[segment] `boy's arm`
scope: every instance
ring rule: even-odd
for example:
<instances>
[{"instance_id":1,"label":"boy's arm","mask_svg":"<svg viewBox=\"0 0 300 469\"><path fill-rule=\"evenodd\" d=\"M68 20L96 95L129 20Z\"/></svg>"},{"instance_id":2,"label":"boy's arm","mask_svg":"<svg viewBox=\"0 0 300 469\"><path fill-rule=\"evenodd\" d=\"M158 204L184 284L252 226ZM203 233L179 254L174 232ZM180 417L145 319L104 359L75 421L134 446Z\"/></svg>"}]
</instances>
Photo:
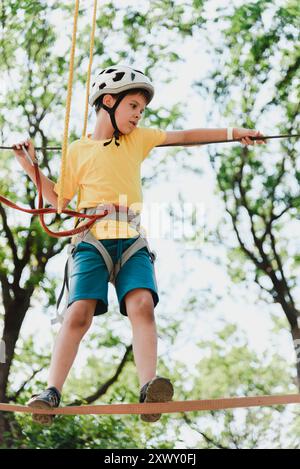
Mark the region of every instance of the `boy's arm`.
<instances>
[{"instance_id":1,"label":"boy's arm","mask_svg":"<svg viewBox=\"0 0 300 469\"><path fill-rule=\"evenodd\" d=\"M29 140L13 145L13 150L18 161L28 175L36 186L36 180L34 168L26 158L24 153L21 147L22 143L26 147L30 157L34 160L35 156L34 145ZM44 175L40 169L39 170L42 187L42 194L49 204L56 208L57 208L57 204L58 198L57 194L53 190L55 183L48 178ZM70 200L65 198L63 201L63 209L69 204Z\"/></svg>"},{"instance_id":2,"label":"boy's arm","mask_svg":"<svg viewBox=\"0 0 300 469\"><path fill-rule=\"evenodd\" d=\"M202 129L194 129L179 131L166 131L166 138L162 145L173 144L185 144L197 142L218 141L227 140L227 128L215 129ZM241 139L241 143L246 145L251 144L255 142L249 139L250 136L262 136L262 134L258 131L250 129L238 128L233 128L233 139ZM266 143L262 140L257 140L257 143Z\"/></svg>"},{"instance_id":3,"label":"boy's arm","mask_svg":"<svg viewBox=\"0 0 300 469\"><path fill-rule=\"evenodd\" d=\"M41 179L42 191L43 197L46 199L49 204L55 208L57 208L58 204L58 198L57 194L53 190L55 183L45 176L39 168L40 177ZM34 167L29 164L25 167L22 165L24 169L28 175L34 183L36 186L36 179L35 174ZM65 199L64 197L63 201L63 205L62 207L63 209L70 203L70 199Z\"/></svg>"},{"instance_id":4,"label":"boy's arm","mask_svg":"<svg viewBox=\"0 0 300 469\"><path fill-rule=\"evenodd\" d=\"M166 131L166 138L162 145L173 144L185 144L197 142L213 141L219 140L220 141L227 139L227 128L221 129L202 129L198 128L196 129L192 129L180 131Z\"/></svg>"}]
</instances>

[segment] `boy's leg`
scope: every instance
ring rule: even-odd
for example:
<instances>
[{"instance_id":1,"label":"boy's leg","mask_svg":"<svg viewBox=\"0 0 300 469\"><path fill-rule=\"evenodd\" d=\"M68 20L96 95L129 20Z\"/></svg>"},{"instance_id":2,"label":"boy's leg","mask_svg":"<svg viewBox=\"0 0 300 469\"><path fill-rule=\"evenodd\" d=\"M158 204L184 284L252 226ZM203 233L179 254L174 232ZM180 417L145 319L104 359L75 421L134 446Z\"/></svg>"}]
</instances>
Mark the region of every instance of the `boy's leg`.
<instances>
[{"instance_id":1,"label":"boy's leg","mask_svg":"<svg viewBox=\"0 0 300 469\"><path fill-rule=\"evenodd\" d=\"M141 388L140 397L140 402L166 402L171 400L173 395L173 387L169 379L156 376L157 352L157 335L154 314L154 307L152 295L149 290L138 288L129 292L125 297L127 315L131 321L133 333L133 351ZM155 422L160 419L161 414L142 414L141 419L146 422Z\"/></svg>"},{"instance_id":2,"label":"boy's leg","mask_svg":"<svg viewBox=\"0 0 300 469\"><path fill-rule=\"evenodd\" d=\"M49 374L48 384L48 388L39 394L33 395L28 402L29 407L46 409L59 406L61 390L76 356L80 342L82 338L89 328L94 314L95 305L97 300L88 299L75 301L67 310L64 321L56 339L52 356ZM54 418L54 414L33 414L33 421L45 425L51 425Z\"/></svg>"},{"instance_id":3,"label":"boy's leg","mask_svg":"<svg viewBox=\"0 0 300 469\"><path fill-rule=\"evenodd\" d=\"M97 300L95 299L77 300L68 308L61 328L56 339L50 365L48 383L48 387L54 387L61 392L64 383L71 367L75 359L79 345L83 337L91 325Z\"/></svg>"},{"instance_id":4,"label":"boy's leg","mask_svg":"<svg viewBox=\"0 0 300 469\"><path fill-rule=\"evenodd\" d=\"M156 373L157 357L157 334L154 313L154 306L151 292L147 289L137 288L127 293L125 297L126 311L132 327L133 337L133 350L134 358L137 369L140 385L141 387L155 377Z\"/></svg>"}]
</instances>

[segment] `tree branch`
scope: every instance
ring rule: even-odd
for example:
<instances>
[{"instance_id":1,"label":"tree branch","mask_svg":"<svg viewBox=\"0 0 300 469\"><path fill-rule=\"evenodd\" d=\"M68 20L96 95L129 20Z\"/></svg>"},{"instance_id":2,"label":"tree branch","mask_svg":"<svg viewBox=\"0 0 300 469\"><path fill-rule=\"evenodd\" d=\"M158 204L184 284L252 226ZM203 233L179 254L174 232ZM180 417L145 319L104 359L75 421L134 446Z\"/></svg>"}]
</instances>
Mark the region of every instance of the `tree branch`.
<instances>
[{"instance_id":1,"label":"tree branch","mask_svg":"<svg viewBox=\"0 0 300 469\"><path fill-rule=\"evenodd\" d=\"M263 244L261 240L256 235L253 218L254 213L249 206L246 195L245 190L242 183L243 175L243 171L245 163L243 159L236 181L238 185L243 205L247 212L250 220L251 228L251 232L253 239L254 243L257 248L262 260L262 264L266 267L271 265L270 261L268 257L263 248ZM234 198L236 196L233 190ZM246 149L243 150L246 151Z\"/></svg>"},{"instance_id":2,"label":"tree branch","mask_svg":"<svg viewBox=\"0 0 300 469\"><path fill-rule=\"evenodd\" d=\"M193 424L191 419L185 414L183 414L183 418L190 428L195 431L204 438L207 443L211 444L216 447L216 448L225 450L226 449L231 449L229 448L224 446L220 443L213 439L203 432L202 432L194 425Z\"/></svg>"},{"instance_id":3,"label":"tree branch","mask_svg":"<svg viewBox=\"0 0 300 469\"><path fill-rule=\"evenodd\" d=\"M10 293L10 284L6 276L3 272L0 271L0 280L2 289L3 301L4 310L6 311L9 307L10 305L13 300Z\"/></svg>"},{"instance_id":4,"label":"tree branch","mask_svg":"<svg viewBox=\"0 0 300 469\"><path fill-rule=\"evenodd\" d=\"M7 216L5 211L1 203L0 204L0 213L2 217L2 220L4 232L8 240L8 244L12 252L13 257L14 265L17 266L19 261L17 254L17 250L16 245L14 241L13 235L11 231L7 222Z\"/></svg>"},{"instance_id":5,"label":"tree branch","mask_svg":"<svg viewBox=\"0 0 300 469\"><path fill-rule=\"evenodd\" d=\"M23 383L18 390L14 393L8 396L8 400L14 402L16 402L18 397L31 380L40 372L44 369L44 365L37 370L35 370L29 378L23 382Z\"/></svg>"},{"instance_id":6,"label":"tree branch","mask_svg":"<svg viewBox=\"0 0 300 469\"><path fill-rule=\"evenodd\" d=\"M80 400L77 400L70 404L68 404L69 406L76 405L86 404L90 404L106 393L110 386L111 386L116 382L124 367L132 350L132 345L130 345L126 347L125 353L115 373L109 380L99 387L97 391L93 394L87 397Z\"/></svg>"},{"instance_id":7,"label":"tree branch","mask_svg":"<svg viewBox=\"0 0 300 469\"><path fill-rule=\"evenodd\" d=\"M269 233L271 241L272 248L281 276L283 284L284 289L288 297L293 308L295 308L295 304L290 291L284 272L282 263L279 255L276 248L276 241L274 236L271 230L270 229L270 233Z\"/></svg>"}]
</instances>

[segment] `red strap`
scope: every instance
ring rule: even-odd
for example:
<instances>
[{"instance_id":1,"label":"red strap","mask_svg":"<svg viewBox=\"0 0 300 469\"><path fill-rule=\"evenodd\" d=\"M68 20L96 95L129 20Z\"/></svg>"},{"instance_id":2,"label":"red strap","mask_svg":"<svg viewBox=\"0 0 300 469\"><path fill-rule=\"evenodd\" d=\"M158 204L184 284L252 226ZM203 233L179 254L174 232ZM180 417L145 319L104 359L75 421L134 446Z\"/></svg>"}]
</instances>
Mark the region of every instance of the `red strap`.
<instances>
[{"instance_id":1,"label":"red strap","mask_svg":"<svg viewBox=\"0 0 300 469\"><path fill-rule=\"evenodd\" d=\"M10 201L6 198L0 195L0 202L1 202L14 209L29 213L36 215L39 215L40 222L43 228L50 236L58 238L72 236L76 234L80 233L91 228L95 222L108 214L109 212L108 210L104 210L103 214L97 214L91 215L82 213L67 209L62 210L61 212L73 217L83 218L87 218L90 220L84 224L80 227L69 230L58 232L54 232L49 229L45 223L44 218L44 214L57 213L57 210L54 208L43 208L42 185L39 171L38 164L34 162L34 167L37 185L38 195L38 209L28 209L21 207L14 203ZM128 207L120 206L116 204L113 204L117 212L124 211L128 211Z\"/></svg>"}]
</instances>

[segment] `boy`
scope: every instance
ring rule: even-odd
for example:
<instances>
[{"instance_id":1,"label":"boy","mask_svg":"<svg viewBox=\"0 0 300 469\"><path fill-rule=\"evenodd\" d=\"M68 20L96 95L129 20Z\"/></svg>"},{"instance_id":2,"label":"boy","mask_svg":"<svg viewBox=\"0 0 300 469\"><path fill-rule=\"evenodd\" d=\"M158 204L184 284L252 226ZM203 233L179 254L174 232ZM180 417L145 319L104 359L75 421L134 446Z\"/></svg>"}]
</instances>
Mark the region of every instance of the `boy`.
<instances>
[{"instance_id":1,"label":"boy","mask_svg":"<svg viewBox=\"0 0 300 469\"><path fill-rule=\"evenodd\" d=\"M79 212L109 205L120 205L120 196L126 199L126 207L141 206L142 199L140 169L141 163L156 145L211 140L238 139L245 145L254 143L248 137L262 135L257 131L246 129L199 129L167 132L162 130L139 128L138 123L145 108L153 98L154 88L148 78L141 72L130 67L117 65L103 70L96 78L93 84L89 101L95 107L97 118L93 134L75 141L68 147L67 162L67 176L64 182L63 207L67 206L80 187L80 197ZM110 276L104 258L93 243L82 241L77 243L73 253L74 265L72 272L68 307L55 344L51 362L47 389L31 398L28 405L34 407L51 408L59 405L63 385L75 358L80 342L90 326L94 315L102 314L107 311L107 289ZM121 313L129 318L132 328L134 357L140 384L140 402L165 402L172 399L173 387L169 379L156 376L157 338L154 309L159 301L151 252L144 246L133 254L121 267L114 280ZM133 226L128 219L122 220L116 217L107 219L102 219L91 228L91 236L105 248L115 265L124 253L140 236L138 225ZM15 153L20 163L31 178L36 183L32 166L25 160L21 145L25 145L31 158L34 159L34 146L29 140L14 145ZM55 184L40 172L44 196L52 206L57 207L57 197L61 181ZM34 421L45 424L51 424L53 415L34 415ZM146 414L141 416L143 421L154 422L160 418L160 414Z\"/></svg>"}]
</instances>

